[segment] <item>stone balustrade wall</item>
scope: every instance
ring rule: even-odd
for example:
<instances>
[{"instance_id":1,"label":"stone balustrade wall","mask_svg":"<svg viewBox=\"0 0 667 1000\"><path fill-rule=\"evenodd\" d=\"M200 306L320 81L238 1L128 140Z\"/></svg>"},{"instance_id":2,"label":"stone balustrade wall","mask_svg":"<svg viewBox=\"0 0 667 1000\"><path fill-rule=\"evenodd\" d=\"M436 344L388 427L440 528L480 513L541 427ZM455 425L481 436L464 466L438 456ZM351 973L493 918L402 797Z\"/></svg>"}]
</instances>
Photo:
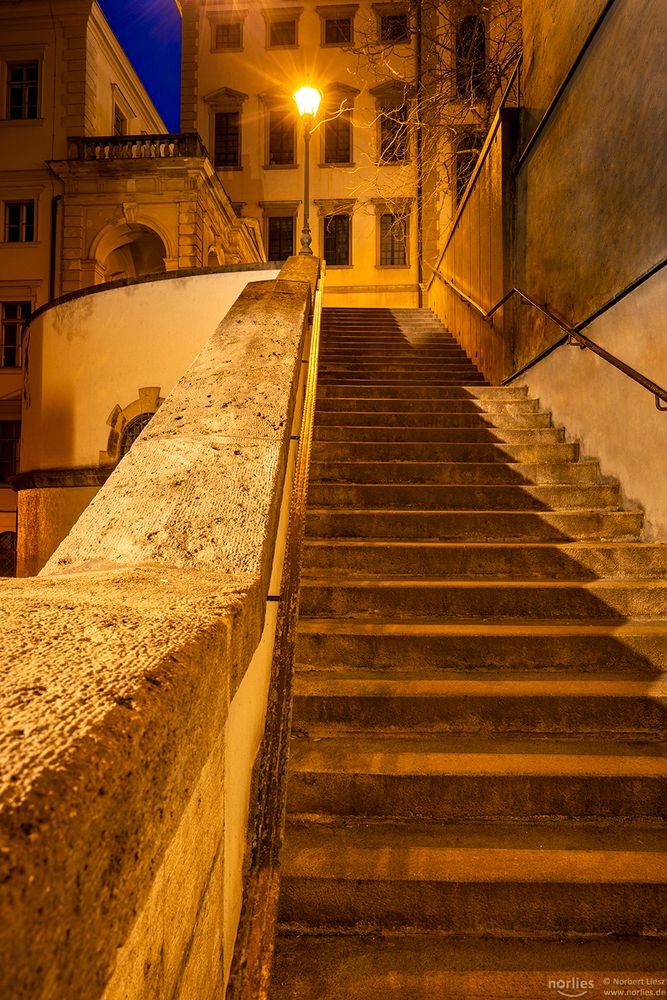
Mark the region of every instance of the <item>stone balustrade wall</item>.
<instances>
[{"instance_id":1,"label":"stone balustrade wall","mask_svg":"<svg viewBox=\"0 0 667 1000\"><path fill-rule=\"evenodd\" d=\"M253 769L261 735L270 659L262 649L266 598L304 334L318 262L302 258L290 260L277 280L250 284L37 578L0 581L3 630L0 669L2 746L0 778L0 995L15 1000L110 1000L223 997L241 902L243 853Z\"/></svg>"}]
</instances>

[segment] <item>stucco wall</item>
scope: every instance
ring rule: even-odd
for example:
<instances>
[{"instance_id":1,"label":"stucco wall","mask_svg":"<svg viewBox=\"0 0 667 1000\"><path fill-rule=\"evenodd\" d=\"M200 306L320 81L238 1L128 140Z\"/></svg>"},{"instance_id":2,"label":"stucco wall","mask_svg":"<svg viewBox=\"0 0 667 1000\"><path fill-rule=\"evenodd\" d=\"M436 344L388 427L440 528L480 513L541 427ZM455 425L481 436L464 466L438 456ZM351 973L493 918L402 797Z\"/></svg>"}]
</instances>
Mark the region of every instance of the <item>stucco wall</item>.
<instances>
[{"instance_id":1,"label":"stucco wall","mask_svg":"<svg viewBox=\"0 0 667 1000\"><path fill-rule=\"evenodd\" d=\"M645 510L645 537L667 539L667 477L663 474L667 450L667 413L658 411L650 393L591 353L564 345L526 373L518 384L526 384L531 394L539 398L543 406L553 411L555 421L564 424L570 437L581 442L581 453L599 458L602 474L618 478L623 486L625 504ZM656 335L655 315L667 315L667 274L663 270L587 328L586 335L631 365L641 369L660 386L667 387L667 341L662 330Z\"/></svg>"},{"instance_id":2,"label":"stucco wall","mask_svg":"<svg viewBox=\"0 0 667 1000\"><path fill-rule=\"evenodd\" d=\"M662 41L664 9L652 0L616 0L553 115L520 170L517 180L516 282L572 324L581 321L665 256L664 206L667 201L667 175L659 167L661 152L667 145L667 120L663 105L667 78ZM542 110L573 61L601 5L598 1L583 4L576 0L525 0L524 9L525 67L522 96L528 111L523 140L528 137L537 108ZM516 365L520 366L557 338L558 332L527 314L517 338Z\"/></svg>"},{"instance_id":3,"label":"stucco wall","mask_svg":"<svg viewBox=\"0 0 667 1000\"><path fill-rule=\"evenodd\" d=\"M267 658L259 647L296 391L301 369L300 350L317 261L299 259L284 269L282 280L248 287L37 580L0 582L5 639L0 667L2 749L0 760L0 906L0 995L20 1000L98 1000L191 1000L222 999L240 905L242 855L253 765L260 740L268 674Z\"/></svg>"}]
</instances>

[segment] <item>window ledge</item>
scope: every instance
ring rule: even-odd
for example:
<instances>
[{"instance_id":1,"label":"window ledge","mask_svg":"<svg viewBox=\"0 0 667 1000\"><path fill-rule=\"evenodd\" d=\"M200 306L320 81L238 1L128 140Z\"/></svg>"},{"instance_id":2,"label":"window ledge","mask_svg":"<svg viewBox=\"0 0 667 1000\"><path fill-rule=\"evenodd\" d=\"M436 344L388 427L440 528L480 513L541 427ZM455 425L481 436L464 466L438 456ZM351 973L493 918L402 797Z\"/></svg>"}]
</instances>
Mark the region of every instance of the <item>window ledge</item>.
<instances>
[{"instance_id":1,"label":"window ledge","mask_svg":"<svg viewBox=\"0 0 667 1000\"><path fill-rule=\"evenodd\" d=\"M394 270L398 269L409 270L412 265L408 263L406 264L398 265L380 264L376 264L374 268L383 270L390 269Z\"/></svg>"},{"instance_id":2,"label":"window ledge","mask_svg":"<svg viewBox=\"0 0 667 1000\"><path fill-rule=\"evenodd\" d=\"M35 248L40 245L40 241L1 241L0 246L2 249L15 248Z\"/></svg>"},{"instance_id":3,"label":"window ledge","mask_svg":"<svg viewBox=\"0 0 667 1000\"><path fill-rule=\"evenodd\" d=\"M46 119L42 117L38 118L24 118L18 119L0 118L0 126L10 127L17 126L22 127L37 126L41 126L46 123Z\"/></svg>"},{"instance_id":4,"label":"window ledge","mask_svg":"<svg viewBox=\"0 0 667 1000\"><path fill-rule=\"evenodd\" d=\"M264 163L262 168L266 170L294 170L298 168L298 163L280 164L276 164Z\"/></svg>"},{"instance_id":5,"label":"window ledge","mask_svg":"<svg viewBox=\"0 0 667 1000\"><path fill-rule=\"evenodd\" d=\"M352 264L343 265L337 264L326 264L327 272L331 270L352 270L355 266Z\"/></svg>"},{"instance_id":6,"label":"window ledge","mask_svg":"<svg viewBox=\"0 0 667 1000\"><path fill-rule=\"evenodd\" d=\"M326 169L339 168L348 169L356 167L356 162L339 162L333 163L321 162L316 165L321 168Z\"/></svg>"},{"instance_id":7,"label":"window ledge","mask_svg":"<svg viewBox=\"0 0 667 1000\"><path fill-rule=\"evenodd\" d=\"M297 42L296 44L276 45L266 45L265 47L267 51L273 51L277 50L281 51L286 50L296 50L299 48L299 44Z\"/></svg>"},{"instance_id":8,"label":"window ledge","mask_svg":"<svg viewBox=\"0 0 667 1000\"><path fill-rule=\"evenodd\" d=\"M226 165L214 164L214 169L218 172L239 172L243 170L243 167L240 165L234 166Z\"/></svg>"},{"instance_id":9,"label":"window ledge","mask_svg":"<svg viewBox=\"0 0 667 1000\"><path fill-rule=\"evenodd\" d=\"M242 53L244 51L244 47L243 46L239 47L212 48L210 50L211 54L238 53Z\"/></svg>"}]
</instances>

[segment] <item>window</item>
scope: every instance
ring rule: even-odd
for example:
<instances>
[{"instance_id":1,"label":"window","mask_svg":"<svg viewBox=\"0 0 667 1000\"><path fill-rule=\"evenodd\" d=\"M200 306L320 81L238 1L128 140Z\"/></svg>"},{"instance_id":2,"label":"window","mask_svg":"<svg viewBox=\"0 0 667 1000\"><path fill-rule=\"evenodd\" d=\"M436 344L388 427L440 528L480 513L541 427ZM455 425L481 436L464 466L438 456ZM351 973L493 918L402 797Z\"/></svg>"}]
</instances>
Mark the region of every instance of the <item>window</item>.
<instances>
[{"instance_id":1,"label":"window","mask_svg":"<svg viewBox=\"0 0 667 1000\"><path fill-rule=\"evenodd\" d=\"M0 577L12 577L16 575L16 533L12 531L0 532Z\"/></svg>"},{"instance_id":2,"label":"window","mask_svg":"<svg viewBox=\"0 0 667 1000\"><path fill-rule=\"evenodd\" d=\"M122 136L127 134L127 120L118 105L114 104L113 111L113 136Z\"/></svg>"},{"instance_id":3,"label":"window","mask_svg":"<svg viewBox=\"0 0 667 1000\"><path fill-rule=\"evenodd\" d=\"M403 162L409 158L408 123L408 110L406 105L394 108L388 108L381 111L380 118L380 161L391 163Z\"/></svg>"},{"instance_id":4,"label":"window","mask_svg":"<svg viewBox=\"0 0 667 1000\"><path fill-rule=\"evenodd\" d=\"M405 220L393 214L387 214L380 215L380 266L395 266L407 264L406 249L406 224Z\"/></svg>"},{"instance_id":5,"label":"window","mask_svg":"<svg viewBox=\"0 0 667 1000\"><path fill-rule=\"evenodd\" d=\"M35 201L5 202L4 225L4 241L10 243L34 242L35 237Z\"/></svg>"},{"instance_id":6,"label":"window","mask_svg":"<svg viewBox=\"0 0 667 1000\"><path fill-rule=\"evenodd\" d=\"M457 24L455 44L456 56L456 90L458 96L468 99L475 99L484 96L484 79L486 64L486 48L485 27L483 19L477 15L470 15L461 19Z\"/></svg>"},{"instance_id":7,"label":"window","mask_svg":"<svg viewBox=\"0 0 667 1000\"><path fill-rule=\"evenodd\" d=\"M240 168L240 115L238 111L215 112L214 165L221 168Z\"/></svg>"},{"instance_id":8,"label":"window","mask_svg":"<svg viewBox=\"0 0 667 1000\"><path fill-rule=\"evenodd\" d=\"M326 215L323 220L324 244L324 258L327 264L334 266L350 265L350 218L348 214Z\"/></svg>"},{"instance_id":9,"label":"window","mask_svg":"<svg viewBox=\"0 0 667 1000\"><path fill-rule=\"evenodd\" d=\"M340 45L352 42L352 17L324 18L324 44L329 45Z\"/></svg>"},{"instance_id":10,"label":"window","mask_svg":"<svg viewBox=\"0 0 667 1000\"><path fill-rule=\"evenodd\" d=\"M269 46L273 47L292 46L296 45L297 34L296 29L296 20L274 20L269 23Z\"/></svg>"},{"instance_id":11,"label":"window","mask_svg":"<svg viewBox=\"0 0 667 1000\"><path fill-rule=\"evenodd\" d=\"M214 50L240 50L242 47L242 22L239 20L214 25L215 32L214 35Z\"/></svg>"},{"instance_id":12,"label":"window","mask_svg":"<svg viewBox=\"0 0 667 1000\"><path fill-rule=\"evenodd\" d=\"M384 42L403 42L408 41L409 36L408 27L408 16L406 11L401 13L386 14L380 15L380 40Z\"/></svg>"},{"instance_id":13,"label":"window","mask_svg":"<svg viewBox=\"0 0 667 1000\"><path fill-rule=\"evenodd\" d=\"M34 61L19 63L9 63L7 67L7 117L12 120L33 119L38 118L39 90L39 63Z\"/></svg>"},{"instance_id":14,"label":"window","mask_svg":"<svg viewBox=\"0 0 667 1000\"><path fill-rule=\"evenodd\" d=\"M1 313L0 340L0 367L20 367L22 363L22 329L30 314L31 306L29 302L5 302L0 305Z\"/></svg>"},{"instance_id":15,"label":"window","mask_svg":"<svg viewBox=\"0 0 667 1000\"><path fill-rule=\"evenodd\" d=\"M132 446L135 441L154 415L154 412L145 412L140 414L128 421L123 430L120 443L119 456L119 460L125 456Z\"/></svg>"},{"instance_id":16,"label":"window","mask_svg":"<svg viewBox=\"0 0 667 1000\"><path fill-rule=\"evenodd\" d=\"M270 216L268 220L268 260L273 261L281 261L286 259L294 253L294 216Z\"/></svg>"},{"instance_id":17,"label":"window","mask_svg":"<svg viewBox=\"0 0 667 1000\"><path fill-rule=\"evenodd\" d=\"M20 420L0 420L0 483L8 483L9 477L15 475L18 469L18 464L20 433Z\"/></svg>"},{"instance_id":18,"label":"window","mask_svg":"<svg viewBox=\"0 0 667 1000\"><path fill-rule=\"evenodd\" d=\"M483 143L482 137L479 132L471 130L464 135L458 142L456 154L456 202L459 203L468 185L478 159Z\"/></svg>"},{"instance_id":19,"label":"window","mask_svg":"<svg viewBox=\"0 0 667 1000\"><path fill-rule=\"evenodd\" d=\"M324 125L324 162L328 164L349 164L352 160L351 148L352 144L352 132L350 114L349 110L344 110L331 119L326 121Z\"/></svg>"},{"instance_id":20,"label":"window","mask_svg":"<svg viewBox=\"0 0 667 1000\"><path fill-rule=\"evenodd\" d=\"M295 122L294 115L284 110L273 109L269 111L268 139L268 165L295 165Z\"/></svg>"}]
</instances>

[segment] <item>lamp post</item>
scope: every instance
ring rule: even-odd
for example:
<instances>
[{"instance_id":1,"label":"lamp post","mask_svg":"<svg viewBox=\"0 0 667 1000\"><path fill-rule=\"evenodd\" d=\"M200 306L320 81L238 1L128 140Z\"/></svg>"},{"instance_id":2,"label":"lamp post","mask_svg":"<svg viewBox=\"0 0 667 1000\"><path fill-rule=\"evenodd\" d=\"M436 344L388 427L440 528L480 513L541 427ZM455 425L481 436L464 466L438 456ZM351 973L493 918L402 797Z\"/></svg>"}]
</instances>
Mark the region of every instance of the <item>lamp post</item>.
<instances>
[{"instance_id":1,"label":"lamp post","mask_svg":"<svg viewBox=\"0 0 667 1000\"><path fill-rule=\"evenodd\" d=\"M304 125L304 142L305 146L304 173L304 208L303 227L300 240L301 244L299 255L312 255L311 242L312 242L309 224L309 150L312 122L318 110L321 99L321 93L314 88L305 85L295 92L293 96Z\"/></svg>"}]
</instances>

